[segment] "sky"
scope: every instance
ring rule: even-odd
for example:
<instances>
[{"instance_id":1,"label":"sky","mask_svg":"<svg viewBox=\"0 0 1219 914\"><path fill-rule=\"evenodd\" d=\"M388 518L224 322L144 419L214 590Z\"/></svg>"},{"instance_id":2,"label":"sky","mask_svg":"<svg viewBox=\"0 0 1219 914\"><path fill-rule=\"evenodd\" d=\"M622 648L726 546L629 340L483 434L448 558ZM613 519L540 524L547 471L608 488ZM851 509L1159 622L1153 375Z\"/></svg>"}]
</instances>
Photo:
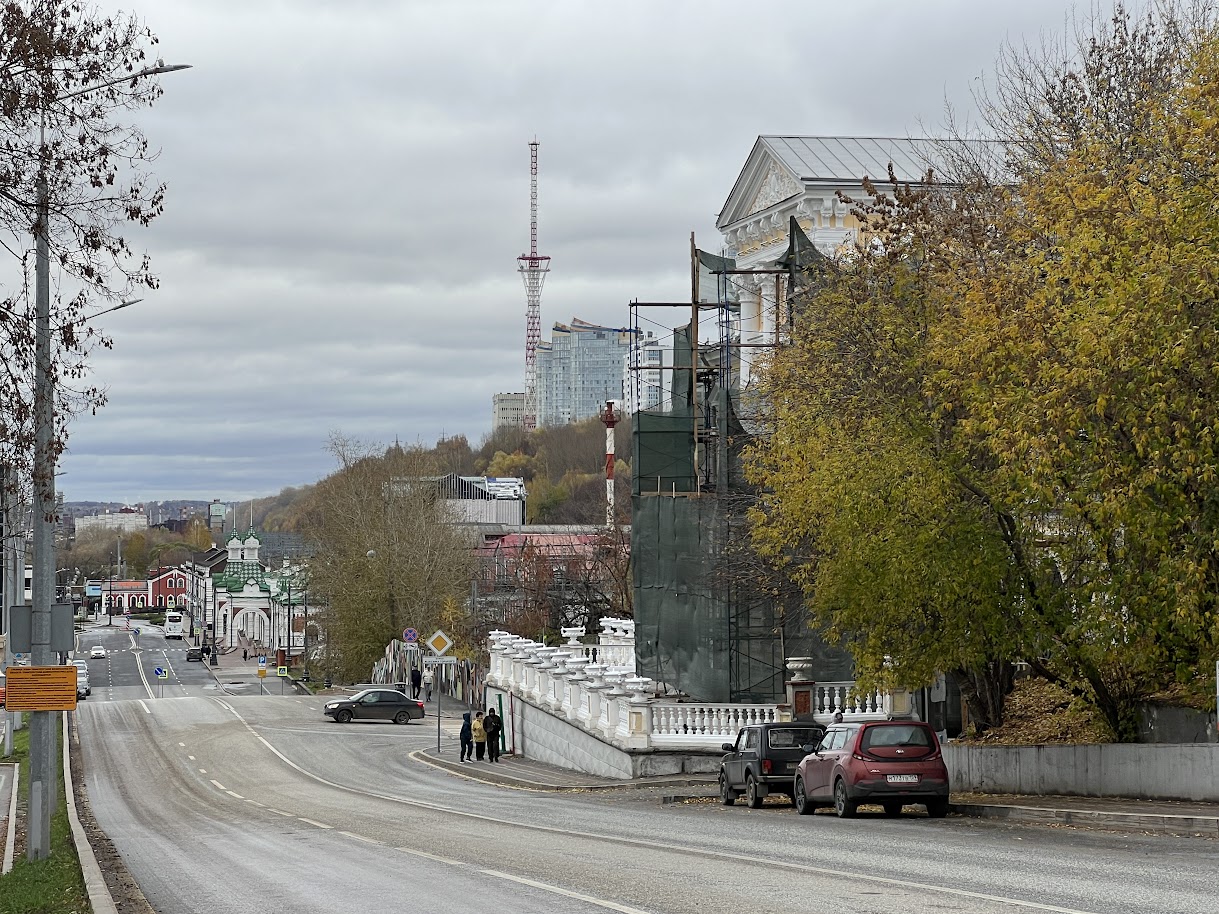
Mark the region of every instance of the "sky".
<instances>
[{"instance_id":1,"label":"sky","mask_svg":"<svg viewBox=\"0 0 1219 914\"><path fill-rule=\"evenodd\" d=\"M535 0L146 0L134 10L159 39L158 56L193 68L161 76L164 96L137 120L159 153L151 172L169 185L165 213L129 239L150 256L161 285L138 304L102 318L115 346L91 356L93 376L110 398L101 412L74 419L58 485L65 500L140 503L173 497L237 501L315 482L337 469L328 445L334 435L372 445L432 443L462 434L475 445L489 433L493 393L524 390L525 295L515 259L529 248L529 141L539 146L539 252L552 258L541 303L542 335L574 317L618 327L629 323L629 302L689 299L689 233L704 249L719 250L715 220L759 134L920 137L942 129L946 103L968 116L974 88L990 76L1000 47L1062 32L1071 7L1060 0L777 0L757 6L720 0L619 0L613 3Z\"/></svg>"}]
</instances>

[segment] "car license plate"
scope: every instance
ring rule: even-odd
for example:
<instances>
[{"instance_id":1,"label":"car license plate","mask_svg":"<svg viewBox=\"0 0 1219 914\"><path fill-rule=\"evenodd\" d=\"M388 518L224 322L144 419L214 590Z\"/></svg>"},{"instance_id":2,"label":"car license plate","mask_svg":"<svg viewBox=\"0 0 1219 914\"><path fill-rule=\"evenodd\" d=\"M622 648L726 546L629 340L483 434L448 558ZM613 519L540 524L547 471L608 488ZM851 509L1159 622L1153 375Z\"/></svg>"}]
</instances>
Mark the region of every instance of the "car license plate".
<instances>
[{"instance_id":1,"label":"car license plate","mask_svg":"<svg viewBox=\"0 0 1219 914\"><path fill-rule=\"evenodd\" d=\"M919 779L918 774L891 774L887 776L887 783L917 783Z\"/></svg>"}]
</instances>

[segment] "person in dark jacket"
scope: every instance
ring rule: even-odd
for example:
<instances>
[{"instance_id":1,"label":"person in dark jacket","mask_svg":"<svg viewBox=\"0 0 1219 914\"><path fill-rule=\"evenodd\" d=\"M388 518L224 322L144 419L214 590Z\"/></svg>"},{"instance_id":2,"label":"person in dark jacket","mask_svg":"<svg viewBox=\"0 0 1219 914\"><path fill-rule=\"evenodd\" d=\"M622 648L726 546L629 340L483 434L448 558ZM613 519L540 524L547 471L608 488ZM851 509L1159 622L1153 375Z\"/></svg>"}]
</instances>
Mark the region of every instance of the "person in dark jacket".
<instances>
[{"instance_id":1,"label":"person in dark jacket","mask_svg":"<svg viewBox=\"0 0 1219 914\"><path fill-rule=\"evenodd\" d=\"M471 717L471 713L467 712L463 714L463 721L459 735L461 751L461 762L472 761L473 751L473 739Z\"/></svg>"},{"instance_id":2,"label":"person in dark jacket","mask_svg":"<svg viewBox=\"0 0 1219 914\"><path fill-rule=\"evenodd\" d=\"M422 683L422 672L417 668L412 668L410 676L412 691L411 698L418 700L420 696L420 692Z\"/></svg>"},{"instance_id":3,"label":"person in dark jacket","mask_svg":"<svg viewBox=\"0 0 1219 914\"><path fill-rule=\"evenodd\" d=\"M493 708L487 714L484 720L484 727L487 739L488 760L492 763L498 762L500 755L500 751L502 727L502 720Z\"/></svg>"}]
</instances>

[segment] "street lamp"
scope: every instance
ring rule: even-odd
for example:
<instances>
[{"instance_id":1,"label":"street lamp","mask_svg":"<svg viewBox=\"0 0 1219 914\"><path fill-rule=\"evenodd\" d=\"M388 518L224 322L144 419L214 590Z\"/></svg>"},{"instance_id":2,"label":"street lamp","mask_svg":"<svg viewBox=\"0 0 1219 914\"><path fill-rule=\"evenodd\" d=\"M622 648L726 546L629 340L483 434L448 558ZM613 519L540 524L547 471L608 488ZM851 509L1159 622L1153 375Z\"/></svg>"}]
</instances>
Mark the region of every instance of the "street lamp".
<instances>
[{"instance_id":1,"label":"street lamp","mask_svg":"<svg viewBox=\"0 0 1219 914\"><path fill-rule=\"evenodd\" d=\"M31 463L34 498L33 533L33 569L31 623L31 661L36 667L52 664L51 635L51 605L54 586L54 536L56 456L53 443L55 382L52 366L50 312L49 199L47 179L45 108L48 103L61 101L109 86L183 69L190 65L158 65L40 102L44 114L40 126L40 158L37 182L36 216L33 226L35 245L35 304L34 451ZM37 834L37 840L29 842L27 856L30 860L47 859L50 851L51 809L55 808L57 783L54 764L56 742L55 711L32 711L30 723L30 748L31 784L41 784L37 807L30 809L31 834Z\"/></svg>"}]
</instances>

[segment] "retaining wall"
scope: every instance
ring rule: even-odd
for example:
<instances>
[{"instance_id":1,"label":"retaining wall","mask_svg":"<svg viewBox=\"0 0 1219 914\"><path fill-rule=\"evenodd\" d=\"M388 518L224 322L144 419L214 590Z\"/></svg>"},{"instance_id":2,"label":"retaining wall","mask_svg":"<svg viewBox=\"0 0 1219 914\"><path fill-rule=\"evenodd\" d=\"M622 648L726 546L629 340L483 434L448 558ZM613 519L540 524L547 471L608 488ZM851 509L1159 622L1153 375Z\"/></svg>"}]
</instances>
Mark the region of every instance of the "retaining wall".
<instances>
[{"instance_id":1,"label":"retaining wall","mask_svg":"<svg viewBox=\"0 0 1219 914\"><path fill-rule=\"evenodd\" d=\"M717 772L723 752L636 750L628 751L607 742L519 697L489 686L487 690L487 707L502 707L508 748L521 756L566 769L580 771L599 777L626 780L638 777L684 774L704 774Z\"/></svg>"},{"instance_id":2,"label":"retaining wall","mask_svg":"<svg viewBox=\"0 0 1219 914\"><path fill-rule=\"evenodd\" d=\"M1126 797L1148 799L1201 800L1219 802L1219 745L1202 743L1173 745L1157 744L1049 745L1013 747L948 744L943 747L953 791L1041 795Z\"/></svg>"}]
</instances>

